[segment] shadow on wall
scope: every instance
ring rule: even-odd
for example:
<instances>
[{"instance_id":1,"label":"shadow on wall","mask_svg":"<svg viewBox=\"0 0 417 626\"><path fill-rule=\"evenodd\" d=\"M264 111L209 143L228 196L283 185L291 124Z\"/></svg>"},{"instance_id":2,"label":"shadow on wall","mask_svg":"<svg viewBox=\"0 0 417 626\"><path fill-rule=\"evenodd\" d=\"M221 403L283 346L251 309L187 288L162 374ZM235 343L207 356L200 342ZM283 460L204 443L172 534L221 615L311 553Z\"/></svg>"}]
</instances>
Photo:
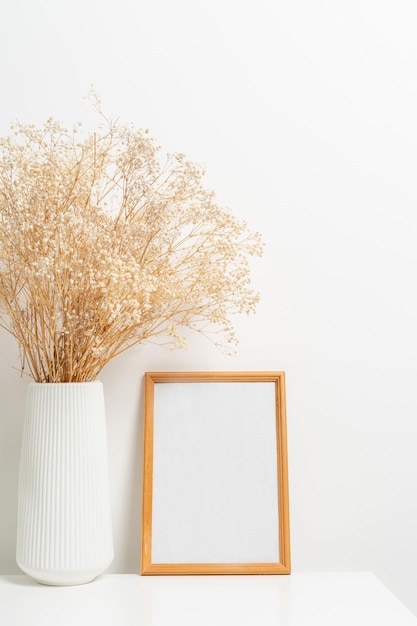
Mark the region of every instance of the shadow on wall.
<instances>
[{"instance_id":1,"label":"shadow on wall","mask_svg":"<svg viewBox=\"0 0 417 626\"><path fill-rule=\"evenodd\" d=\"M26 388L30 379L26 377L21 377L18 370L17 349L13 339L4 331L0 329L0 342L2 358L0 362L0 504L0 574L16 574L21 573L16 563L15 555L16 535L17 501L17 491L20 451L26 392Z\"/></svg>"}]
</instances>

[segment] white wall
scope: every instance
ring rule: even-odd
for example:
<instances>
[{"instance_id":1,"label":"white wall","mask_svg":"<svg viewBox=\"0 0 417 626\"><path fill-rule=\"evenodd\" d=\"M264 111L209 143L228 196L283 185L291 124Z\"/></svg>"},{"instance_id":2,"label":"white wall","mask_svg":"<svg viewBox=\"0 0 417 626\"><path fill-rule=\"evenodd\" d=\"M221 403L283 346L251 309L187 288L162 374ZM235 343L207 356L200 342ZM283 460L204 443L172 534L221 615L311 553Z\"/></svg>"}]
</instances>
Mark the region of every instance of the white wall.
<instances>
[{"instance_id":1,"label":"white wall","mask_svg":"<svg viewBox=\"0 0 417 626\"><path fill-rule=\"evenodd\" d=\"M208 168L207 184L217 190L219 199L265 235L266 255L253 265L254 282L263 298L256 317L235 319L241 346L237 358L225 358L197 337L187 353L146 347L135 349L111 363L103 373L107 405L116 558L109 572L137 572L139 567L142 376L145 370L284 369L287 373L292 548L293 570L371 570L417 614L417 393L417 304L416 300L417 236L417 41L415 34L417 7L414 0L256 0L60 0L15 0L2 7L0 133L5 135L13 118L38 123L52 115L70 124L81 118L92 124L92 114L82 97L93 82L109 114L148 128L165 150L182 151ZM25 384L13 368L17 352L9 336L0 333L0 573L18 573L14 560L17 470Z\"/></svg>"}]
</instances>

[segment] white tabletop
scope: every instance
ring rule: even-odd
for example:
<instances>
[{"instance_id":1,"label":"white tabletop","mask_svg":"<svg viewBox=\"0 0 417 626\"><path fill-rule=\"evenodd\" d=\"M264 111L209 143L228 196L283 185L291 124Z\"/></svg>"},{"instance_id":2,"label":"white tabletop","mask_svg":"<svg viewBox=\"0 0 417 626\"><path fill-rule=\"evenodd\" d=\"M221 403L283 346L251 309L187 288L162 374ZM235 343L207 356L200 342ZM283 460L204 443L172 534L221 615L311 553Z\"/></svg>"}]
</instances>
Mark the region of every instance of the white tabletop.
<instances>
[{"instance_id":1,"label":"white tabletop","mask_svg":"<svg viewBox=\"0 0 417 626\"><path fill-rule=\"evenodd\" d=\"M297 573L287 576L173 576L143 577L132 575L105 575L88 584L75 587L51 587L39 585L26 576L0 576L0 626L7 626L111 626L271 626L386 626L417 626L417 619L373 574L366 572L344 573Z\"/></svg>"}]
</instances>

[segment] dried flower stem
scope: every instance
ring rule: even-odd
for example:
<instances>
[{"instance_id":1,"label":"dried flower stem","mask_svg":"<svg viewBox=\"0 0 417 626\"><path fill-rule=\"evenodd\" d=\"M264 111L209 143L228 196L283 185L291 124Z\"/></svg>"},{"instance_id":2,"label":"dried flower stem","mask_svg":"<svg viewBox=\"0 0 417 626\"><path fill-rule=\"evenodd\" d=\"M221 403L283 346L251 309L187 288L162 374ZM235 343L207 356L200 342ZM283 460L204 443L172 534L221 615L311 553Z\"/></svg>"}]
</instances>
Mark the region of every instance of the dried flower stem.
<instances>
[{"instance_id":1,"label":"dried flower stem","mask_svg":"<svg viewBox=\"0 0 417 626\"><path fill-rule=\"evenodd\" d=\"M95 380L104 365L121 352L138 343L152 341L169 348L187 346L180 327L187 327L205 335L220 348L231 351L236 341L229 315L254 312L259 296L250 289L248 256L262 254L261 235L252 232L229 211L216 204L213 192L204 189L202 184L203 170L180 154L169 155L164 164L159 157L159 150L147 132L111 122L102 115L103 122L98 131L80 140L77 126L71 133L51 118L41 128L16 124L14 136L0 139L0 323L18 341L23 369L37 382L78 382ZM101 114L97 98L94 105Z\"/></svg>"}]
</instances>

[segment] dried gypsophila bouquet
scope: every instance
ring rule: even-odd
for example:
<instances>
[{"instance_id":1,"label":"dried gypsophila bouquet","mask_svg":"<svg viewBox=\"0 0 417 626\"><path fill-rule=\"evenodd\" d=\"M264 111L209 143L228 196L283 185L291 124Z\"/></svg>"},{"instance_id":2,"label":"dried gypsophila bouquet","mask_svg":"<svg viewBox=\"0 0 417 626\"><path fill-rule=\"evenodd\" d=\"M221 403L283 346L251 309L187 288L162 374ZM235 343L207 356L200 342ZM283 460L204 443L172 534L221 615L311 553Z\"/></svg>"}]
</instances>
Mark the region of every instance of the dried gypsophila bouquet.
<instances>
[{"instance_id":1,"label":"dried gypsophila bouquet","mask_svg":"<svg viewBox=\"0 0 417 626\"><path fill-rule=\"evenodd\" d=\"M93 381L107 362L131 346L146 341L153 341L167 347L186 347L180 328L187 327L205 335L221 348L232 349L236 341L229 314L254 312L259 296L250 289L249 256L262 254L261 235L251 232L227 210L216 204L214 194L202 187L203 169L180 154L169 155L163 163L159 157L159 149L146 131L110 121L102 114L98 97L93 95L93 103L102 119L97 131L81 140L79 125L69 132L52 118L41 127L17 124L11 137L0 139L0 283L1 325L15 337L19 345L22 369L38 382L72 382Z\"/></svg>"}]
</instances>

